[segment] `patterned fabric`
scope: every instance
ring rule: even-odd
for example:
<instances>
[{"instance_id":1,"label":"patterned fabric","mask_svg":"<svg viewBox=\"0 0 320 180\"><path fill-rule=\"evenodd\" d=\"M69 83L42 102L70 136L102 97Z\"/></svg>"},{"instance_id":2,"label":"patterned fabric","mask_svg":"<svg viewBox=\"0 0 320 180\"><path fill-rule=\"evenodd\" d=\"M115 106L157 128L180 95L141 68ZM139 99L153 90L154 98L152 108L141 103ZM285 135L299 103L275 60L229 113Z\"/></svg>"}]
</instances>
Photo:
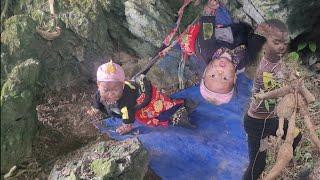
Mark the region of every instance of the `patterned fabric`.
<instances>
[{"instance_id":1,"label":"patterned fabric","mask_svg":"<svg viewBox=\"0 0 320 180\"><path fill-rule=\"evenodd\" d=\"M197 37L200 30L200 24L198 23L194 24L196 25L191 25L188 29L188 33L187 33L181 38L180 42L181 48L183 51L183 52L189 54L187 55L191 55L195 54L195 46Z\"/></svg>"},{"instance_id":2,"label":"patterned fabric","mask_svg":"<svg viewBox=\"0 0 320 180\"><path fill-rule=\"evenodd\" d=\"M173 107L174 106L179 104L183 104L183 100L173 100L161 93L155 88L157 87L152 86L152 97L150 103L146 106L139 110L135 113L136 120L137 120L142 123L151 126L157 126L159 125L164 126L168 126L169 120L169 119L165 121L160 121L157 118L161 113L166 111ZM137 100L138 104L142 102L144 98L143 94L142 96L141 95Z\"/></svg>"},{"instance_id":3,"label":"patterned fabric","mask_svg":"<svg viewBox=\"0 0 320 180\"><path fill-rule=\"evenodd\" d=\"M172 115L171 120L171 124L174 126L178 126L188 128L195 128L196 126L191 124L189 120L188 113L186 107L183 106L181 107Z\"/></svg>"},{"instance_id":4,"label":"patterned fabric","mask_svg":"<svg viewBox=\"0 0 320 180\"><path fill-rule=\"evenodd\" d=\"M171 29L168 35L164 40L163 43L165 46L169 46L172 42L174 36L177 30L177 27L176 27L172 29Z\"/></svg>"},{"instance_id":5,"label":"patterned fabric","mask_svg":"<svg viewBox=\"0 0 320 180\"><path fill-rule=\"evenodd\" d=\"M223 54L226 52L226 53L230 54L232 58L231 59L235 67L237 67L242 60L244 60L245 54L245 49L246 51L245 45L241 45L231 50L227 48L223 47L219 49L213 54L212 59L212 60L217 59Z\"/></svg>"}]
</instances>

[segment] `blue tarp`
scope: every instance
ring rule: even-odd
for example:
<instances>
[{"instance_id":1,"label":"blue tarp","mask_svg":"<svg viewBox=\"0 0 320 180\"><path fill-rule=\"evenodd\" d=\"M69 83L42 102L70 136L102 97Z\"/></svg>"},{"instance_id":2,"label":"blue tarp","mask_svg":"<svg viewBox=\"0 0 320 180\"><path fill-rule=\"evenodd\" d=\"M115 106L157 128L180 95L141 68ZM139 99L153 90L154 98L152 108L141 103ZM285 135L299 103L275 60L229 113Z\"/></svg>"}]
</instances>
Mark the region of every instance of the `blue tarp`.
<instances>
[{"instance_id":1,"label":"blue tarp","mask_svg":"<svg viewBox=\"0 0 320 180\"><path fill-rule=\"evenodd\" d=\"M107 119L103 121L104 125L100 129L101 133L107 133L112 139L122 140L133 137L138 137L148 152L150 157L150 166L154 171L158 175L164 179L173 179L177 180L182 179L199 179L203 180L210 179L224 179L228 180L235 179L240 179L248 162L248 152L245 133L243 127L243 118L251 93L252 81L245 77L243 73L238 75L236 90L237 94L233 98L229 104L219 106L215 106L207 102L201 97L199 89L197 86L186 89L173 95L172 98L191 98L199 102L199 104L196 109L190 116L192 123L197 125L197 129L187 129L179 127L170 127L166 128L160 127L147 127L135 121L135 128L132 134L121 136L115 132L116 127L121 124L121 120L116 118Z\"/></svg>"}]
</instances>

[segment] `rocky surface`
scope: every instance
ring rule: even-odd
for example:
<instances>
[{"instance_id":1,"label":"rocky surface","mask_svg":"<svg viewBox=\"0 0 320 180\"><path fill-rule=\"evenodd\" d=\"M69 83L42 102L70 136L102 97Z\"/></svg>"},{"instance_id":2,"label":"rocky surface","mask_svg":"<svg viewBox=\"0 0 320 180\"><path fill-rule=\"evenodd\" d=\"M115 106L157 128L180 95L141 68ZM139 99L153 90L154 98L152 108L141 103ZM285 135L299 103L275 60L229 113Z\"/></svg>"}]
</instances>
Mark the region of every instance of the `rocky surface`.
<instances>
[{"instance_id":1,"label":"rocky surface","mask_svg":"<svg viewBox=\"0 0 320 180\"><path fill-rule=\"evenodd\" d=\"M136 139L130 139L125 141L119 142L110 141L106 142L98 142L80 149L66 157L62 157L60 161L59 159L52 170L48 179L52 180L83 179L93 179L97 178L102 179L108 179L112 178L119 179L143 179L147 172L148 168L148 161L147 152L142 146L140 142ZM67 161L64 159L68 159Z\"/></svg>"},{"instance_id":2,"label":"rocky surface","mask_svg":"<svg viewBox=\"0 0 320 180\"><path fill-rule=\"evenodd\" d=\"M36 105L33 94L36 92L35 86L39 73L40 66L38 61L33 59L28 59L15 66L2 87L1 96L1 172L7 171L17 163L21 163L25 158L31 156L33 139L37 133L37 126Z\"/></svg>"}]
</instances>

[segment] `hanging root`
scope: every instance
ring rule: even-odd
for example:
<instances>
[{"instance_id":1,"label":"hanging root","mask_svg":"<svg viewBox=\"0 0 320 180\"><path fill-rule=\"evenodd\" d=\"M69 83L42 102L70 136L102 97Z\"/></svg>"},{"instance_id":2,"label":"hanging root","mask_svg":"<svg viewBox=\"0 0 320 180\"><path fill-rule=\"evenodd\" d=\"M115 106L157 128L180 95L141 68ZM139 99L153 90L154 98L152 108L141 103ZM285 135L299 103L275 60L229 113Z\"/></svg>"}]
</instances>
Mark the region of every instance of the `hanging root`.
<instances>
[{"instance_id":1,"label":"hanging root","mask_svg":"<svg viewBox=\"0 0 320 180\"><path fill-rule=\"evenodd\" d=\"M296 117L297 101L297 94L296 92L293 96L294 109L294 113L293 111L291 118L290 116L289 122L285 143L280 146L275 164L266 177L265 180L272 180L279 176L279 175L281 172L292 158L293 156L293 148L292 146L294 137L295 121Z\"/></svg>"},{"instance_id":2,"label":"hanging root","mask_svg":"<svg viewBox=\"0 0 320 180\"><path fill-rule=\"evenodd\" d=\"M295 109L295 99L294 94L290 93L290 94L285 95L277 105L276 112L278 116L278 117L282 117L286 119L289 119L292 115Z\"/></svg>"},{"instance_id":3,"label":"hanging root","mask_svg":"<svg viewBox=\"0 0 320 180\"><path fill-rule=\"evenodd\" d=\"M307 104L313 103L315 101L315 97L304 85L300 87L300 92L304 98L306 100Z\"/></svg>"},{"instance_id":4,"label":"hanging root","mask_svg":"<svg viewBox=\"0 0 320 180\"><path fill-rule=\"evenodd\" d=\"M54 4L54 0L49 0L49 6L51 15L55 15Z\"/></svg>"},{"instance_id":5,"label":"hanging root","mask_svg":"<svg viewBox=\"0 0 320 180\"><path fill-rule=\"evenodd\" d=\"M264 180L272 180L276 178L292 158L293 156L293 149L292 144L288 143L285 143L280 146L276 161L276 163L270 171Z\"/></svg>"},{"instance_id":6,"label":"hanging root","mask_svg":"<svg viewBox=\"0 0 320 180\"><path fill-rule=\"evenodd\" d=\"M278 128L276 132L276 134L279 139L283 137L282 136L284 135L283 124L284 126L284 117L279 117Z\"/></svg>"},{"instance_id":7,"label":"hanging root","mask_svg":"<svg viewBox=\"0 0 320 180\"><path fill-rule=\"evenodd\" d=\"M281 172L292 158L293 156L293 147L292 147L294 136L295 122L297 110L298 106L299 108L300 114L304 117L305 127L306 125L310 132L310 137L312 141L317 147L320 153L320 141L315 131L315 129L310 119L309 113L307 108L309 103L315 102L315 97L304 85L302 79L297 79L296 75L292 73L290 79L292 84L266 93L259 94L254 97L261 100L266 99L281 97L283 97L277 105L277 114L279 118L279 127L276 133L279 137L283 132L281 131L283 122L281 122L285 119L289 119L289 126L287 132L285 143L280 146L275 164L268 174L265 178L265 180L272 180L276 178ZM294 93L291 92L294 91Z\"/></svg>"},{"instance_id":8,"label":"hanging root","mask_svg":"<svg viewBox=\"0 0 320 180\"><path fill-rule=\"evenodd\" d=\"M310 132L310 137L312 141L317 147L319 152L320 152L320 141L315 132L314 126L313 125L311 121L309 116L307 115L305 115L304 118L305 124L309 130Z\"/></svg>"},{"instance_id":9,"label":"hanging root","mask_svg":"<svg viewBox=\"0 0 320 180\"><path fill-rule=\"evenodd\" d=\"M320 151L320 141L315 131L314 125L312 123L310 118L309 113L307 109L307 105L305 103L301 103L300 106L300 112L304 119L304 122L307 128L309 129L311 141L317 146L319 153ZM299 99L300 101L303 99Z\"/></svg>"},{"instance_id":10,"label":"hanging root","mask_svg":"<svg viewBox=\"0 0 320 180\"><path fill-rule=\"evenodd\" d=\"M290 86L287 86L277 89L271 91L266 93L258 94L255 96L256 98L261 100L266 99L270 99L279 97L283 97L284 96L290 92L290 88L291 88Z\"/></svg>"},{"instance_id":11,"label":"hanging root","mask_svg":"<svg viewBox=\"0 0 320 180\"><path fill-rule=\"evenodd\" d=\"M43 30L40 28L36 28L36 31L40 36L49 41L52 40L53 40L59 37L61 33L61 30L58 26L55 32L50 32Z\"/></svg>"}]
</instances>

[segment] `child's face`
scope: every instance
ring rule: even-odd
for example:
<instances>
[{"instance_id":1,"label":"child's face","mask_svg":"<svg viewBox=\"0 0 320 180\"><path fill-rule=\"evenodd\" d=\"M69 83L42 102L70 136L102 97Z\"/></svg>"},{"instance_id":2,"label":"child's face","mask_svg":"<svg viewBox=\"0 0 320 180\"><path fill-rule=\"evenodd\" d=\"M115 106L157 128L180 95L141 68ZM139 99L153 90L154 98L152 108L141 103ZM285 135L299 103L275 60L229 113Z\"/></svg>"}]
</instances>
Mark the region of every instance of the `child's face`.
<instances>
[{"instance_id":1,"label":"child's face","mask_svg":"<svg viewBox=\"0 0 320 180\"><path fill-rule=\"evenodd\" d=\"M215 11L219 6L218 2L215 0L209 0L207 4L205 5L204 10L206 14L214 14Z\"/></svg>"},{"instance_id":2,"label":"child's face","mask_svg":"<svg viewBox=\"0 0 320 180\"><path fill-rule=\"evenodd\" d=\"M107 103L107 104L111 104L117 101L121 98L123 91L124 85L122 82L116 81L112 81L108 82L98 82L98 89L100 93L101 100Z\"/></svg>"},{"instance_id":3,"label":"child's face","mask_svg":"<svg viewBox=\"0 0 320 180\"><path fill-rule=\"evenodd\" d=\"M288 33L286 32L282 32L278 30L274 30L274 32L268 36L267 41L265 48L266 48L266 52L271 54L272 55L282 56L287 50L288 42L289 42Z\"/></svg>"},{"instance_id":4,"label":"child's face","mask_svg":"<svg viewBox=\"0 0 320 180\"><path fill-rule=\"evenodd\" d=\"M234 85L235 81L235 68L232 62L224 57L219 57L221 58L212 61L208 66L204 75L204 83L207 88L211 91L218 93L223 93L223 94L227 93L231 91Z\"/></svg>"}]
</instances>

